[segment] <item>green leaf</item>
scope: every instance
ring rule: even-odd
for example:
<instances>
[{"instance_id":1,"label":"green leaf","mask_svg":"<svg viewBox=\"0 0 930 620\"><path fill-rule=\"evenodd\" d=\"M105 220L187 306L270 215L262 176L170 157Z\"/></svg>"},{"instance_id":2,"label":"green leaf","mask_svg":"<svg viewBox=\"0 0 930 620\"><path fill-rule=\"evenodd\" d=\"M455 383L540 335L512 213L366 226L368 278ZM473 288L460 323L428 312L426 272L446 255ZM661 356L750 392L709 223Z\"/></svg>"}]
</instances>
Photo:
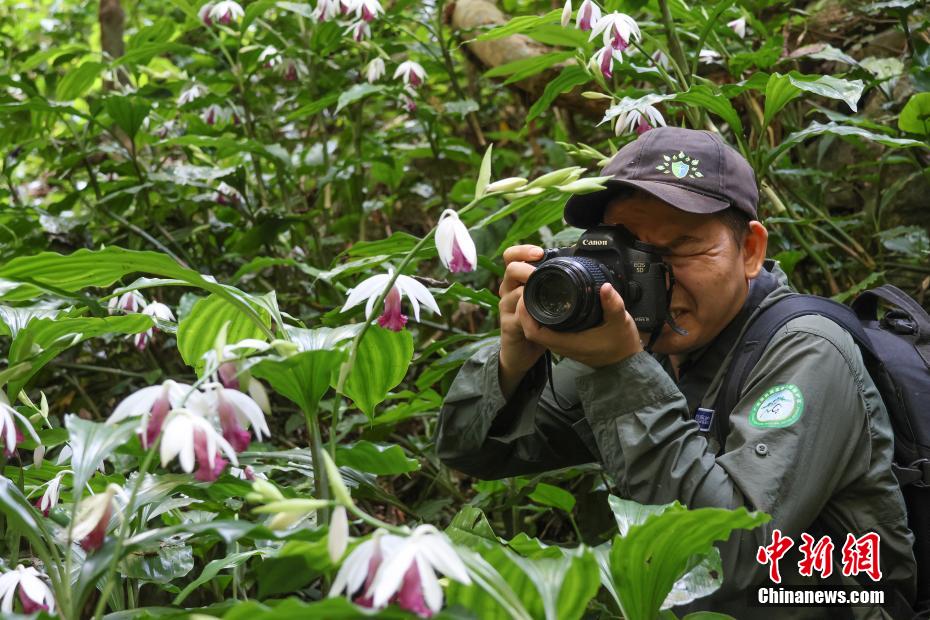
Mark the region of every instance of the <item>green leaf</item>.
<instances>
[{"instance_id":1,"label":"green leaf","mask_svg":"<svg viewBox=\"0 0 930 620\"><path fill-rule=\"evenodd\" d=\"M828 75L817 76L803 75L793 71L787 76L792 85L804 91L845 102L853 112L857 111L858 102L862 94L864 86L862 80L845 80Z\"/></svg>"},{"instance_id":2,"label":"green leaf","mask_svg":"<svg viewBox=\"0 0 930 620\"><path fill-rule=\"evenodd\" d=\"M925 136L930 135L930 93L923 92L912 95L902 110L898 120L898 128L904 131Z\"/></svg>"},{"instance_id":3,"label":"green leaf","mask_svg":"<svg viewBox=\"0 0 930 620\"><path fill-rule=\"evenodd\" d=\"M687 509L676 502L659 514L650 516L642 524L631 526L626 536L614 537L610 557L611 575L614 587L620 600L623 616L629 620L651 620L657 613L677 580L692 568L699 554L707 553L715 541L726 540L734 529L750 529L770 520L770 515L757 512L749 513L744 507L734 510L715 508Z\"/></svg>"},{"instance_id":4,"label":"green leaf","mask_svg":"<svg viewBox=\"0 0 930 620\"><path fill-rule=\"evenodd\" d=\"M72 450L71 467L74 473L73 489L82 489L92 476L99 465L119 447L129 441L136 429L135 421L119 424L98 423L83 419L73 414L67 414L64 422L69 434L69 442Z\"/></svg>"},{"instance_id":5,"label":"green leaf","mask_svg":"<svg viewBox=\"0 0 930 620\"><path fill-rule=\"evenodd\" d=\"M20 71L30 71L37 68L43 63L53 64L56 59L61 56L75 54L89 51L87 45L83 44L70 44L66 45L56 45L37 52L27 58L19 64Z\"/></svg>"},{"instance_id":6,"label":"green leaf","mask_svg":"<svg viewBox=\"0 0 930 620\"><path fill-rule=\"evenodd\" d=\"M529 494L529 498L538 503L556 508L570 514L575 506L576 501L574 497L570 492L555 486L544 483L539 483L533 491Z\"/></svg>"},{"instance_id":7,"label":"green leaf","mask_svg":"<svg viewBox=\"0 0 930 620\"><path fill-rule=\"evenodd\" d=\"M3 377L9 381L9 391L15 395L25 386L29 379L63 351L90 338L111 334L132 334L144 331L153 325L152 317L140 314L95 318L34 318L16 334L10 346L9 360L11 371L17 363L24 362L28 364L27 369L15 372L15 377Z\"/></svg>"},{"instance_id":8,"label":"green leaf","mask_svg":"<svg viewBox=\"0 0 930 620\"><path fill-rule=\"evenodd\" d=\"M221 330L226 329L226 344L233 344L248 338L262 339L265 332L241 312L239 308L215 293L197 301L189 313L179 323L177 333L177 346L183 360L199 373L204 367L203 355L214 347ZM260 309L259 313L266 328L270 328L271 322L266 311Z\"/></svg>"},{"instance_id":9,"label":"green leaf","mask_svg":"<svg viewBox=\"0 0 930 620\"><path fill-rule=\"evenodd\" d=\"M491 544L496 545L500 544L484 512L479 507L466 505L457 513L450 523L445 532L455 544L467 546L471 548L481 548Z\"/></svg>"},{"instance_id":10,"label":"green leaf","mask_svg":"<svg viewBox=\"0 0 930 620\"><path fill-rule=\"evenodd\" d=\"M394 332L373 324L368 330L359 345L357 358L346 382L344 394L353 400L356 406L366 414L370 419L374 417L374 408L385 399L388 391L399 384L406 374L413 355L413 338L408 330Z\"/></svg>"},{"instance_id":11,"label":"green leaf","mask_svg":"<svg viewBox=\"0 0 930 620\"><path fill-rule=\"evenodd\" d=\"M419 470L421 465L417 459L408 457L401 446L395 444L385 445L375 444L365 440L361 440L353 444L340 444L336 450L336 465L350 467L357 470L378 475L397 475Z\"/></svg>"},{"instance_id":12,"label":"green leaf","mask_svg":"<svg viewBox=\"0 0 930 620\"><path fill-rule=\"evenodd\" d=\"M484 155L480 166L479 173L476 183L475 190L475 198L477 199L481 197L485 194L486 188L490 181L492 170L492 157L493 143L488 145L488 147Z\"/></svg>"},{"instance_id":13,"label":"green leaf","mask_svg":"<svg viewBox=\"0 0 930 620\"><path fill-rule=\"evenodd\" d=\"M274 390L292 401L305 412L315 414L321 399L330 385L332 374L337 370L345 355L341 350L308 350L285 358L266 357L250 368L251 375L269 382Z\"/></svg>"},{"instance_id":14,"label":"green leaf","mask_svg":"<svg viewBox=\"0 0 930 620\"><path fill-rule=\"evenodd\" d=\"M304 105L287 115L286 120L291 121L300 119L315 115L324 110L339 100L341 95L340 93L329 93L319 99Z\"/></svg>"},{"instance_id":15,"label":"green leaf","mask_svg":"<svg viewBox=\"0 0 930 620\"><path fill-rule=\"evenodd\" d=\"M550 67L574 57L575 51L561 51L535 56L530 56L492 68L483 74L487 78L510 76L503 84L507 84L518 81L539 73Z\"/></svg>"},{"instance_id":16,"label":"green leaf","mask_svg":"<svg viewBox=\"0 0 930 620\"><path fill-rule=\"evenodd\" d=\"M149 112L151 105L146 99L140 97L124 96L114 96L107 97L105 104L106 111L116 124L133 140Z\"/></svg>"},{"instance_id":17,"label":"green leaf","mask_svg":"<svg viewBox=\"0 0 930 620\"><path fill-rule=\"evenodd\" d=\"M12 481L0 475L0 510L6 518L5 527L7 531L14 531L25 537L30 543L38 556L43 560L47 574L51 578L56 595L60 595L60 576L58 572L59 564L52 561L46 542L52 543L55 539L46 527L44 520L31 503L24 496Z\"/></svg>"},{"instance_id":18,"label":"green leaf","mask_svg":"<svg viewBox=\"0 0 930 620\"><path fill-rule=\"evenodd\" d=\"M515 34L524 33L529 31L542 25L559 22L561 13L561 8L550 12L542 16L532 15L514 17L506 24L497 27L476 37L478 41L486 41L495 40Z\"/></svg>"},{"instance_id":19,"label":"green leaf","mask_svg":"<svg viewBox=\"0 0 930 620\"><path fill-rule=\"evenodd\" d=\"M60 101L69 101L81 97L94 83L106 66L104 63L92 61L86 61L80 65L67 73L58 83L56 91L56 99Z\"/></svg>"},{"instance_id":20,"label":"green leaf","mask_svg":"<svg viewBox=\"0 0 930 620\"><path fill-rule=\"evenodd\" d=\"M175 545L160 546L154 553L147 551L128 554L121 562L119 569L123 577L131 578L159 584L166 584L175 579L185 577L193 568L194 564L192 547L185 545Z\"/></svg>"},{"instance_id":21,"label":"green leaf","mask_svg":"<svg viewBox=\"0 0 930 620\"><path fill-rule=\"evenodd\" d=\"M343 597L336 597L308 603L292 597L281 601L269 601L269 605L255 601L239 602L222 616L224 620L305 620L315 618L324 618L328 620L356 620L370 616ZM375 617L385 620L410 620L412 613L393 607L377 612Z\"/></svg>"},{"instance_id":22,"label":"green leaf","mask_svg":"<svg viewBox=\"0 0 930 620\"><path fill-rule=\"evenodd\" d=\"M380 85L364 83L354 85L339 96L335 113L339 113L342 109L351 104L364 98L373 93L384 91L384 86Z\"/></svg>"},{"instance_id":23,"label":"green leaf","mask_svg":"<svg viewBox=\"0 0 930 620\"><path fill-rule=\"evenodd\" d=\"M694 85L686 93L680 93L674 97L674 101L680 101L701 107L715 114L727 122L734 134L743 137L743 128L739 116L728 99L715 91L707 85Z\"/></svg>"},{"instance_id":24,"label":"green leaf","mask_svg":"<svg viewBox=\"0 0 930 620\"><path fill-rule=\"evenodd\" d=\"M527 115L526 123L528 123L537 117L543 112L548 109L558 96L562 94L570 91L575 87L590 81L590 77L583 67L575 65L571 65L564 68L560 74L554 79L548 83L541 97L533 105L530 109Z\"/></svg>"},{"instance_id":25,"label":"green leaf","mask_svg":"<svg viewBox=\"0 0 930 620\"><path fill-rule=\"evenodd\" d=\"M558 553L560 557L537 557L532 559L522 557L506 549L506 556L523 571L535 587L542 604L546 620L574 620L581 617L588 603L596 594L600 584L598 565L593 553L583 546L572 550L560 550L553 548L552 554Z\"/></svg>"},{"instance_id":26,"label":"green leaf","mask_svg":"<svg viewBox=\"0 0 930 620\"><path fill-rule=\"evenodd\" d=\"M491 562L476 551L459 547L456 551L466 567L473 583L467 586L454 581L450 583L446 591L446 596L449 606L458 605L464 608L482 620L528 620L534 617L523 603L526 598L538 600L538 594L520 597L511 585L511 580L506 579L497 568L512 572L517 579L524 576L523 583L530 583L515 565L506 559L502 548L498 546L491 552Z\"/></svg>"},{"instance_id":27,"label":"green leaf","mask_svg":"<svg viewBox=\"0 0 930 620\"><path fill-rule=\"evenodd\" d=\"M786 136L778 146L770 152L766 162L766 167L771 166L785 151L811 137L827 133L844 136L854 136L880 143L887 146L901 148L915 147L930 148L926 143L917 140L898 138L872 132L860 127L848 125L841 125L835 122L824 124L814 121L806 128Z\"/></svg>"},{"instance_id":28,"label":"green leaf","mask_svg":"<svg viewBox=\"0 0 930 620\"><path fill-rule=\"evenodd\" d=\"M800 96L801 91L792 81L788 76L777 73L773 73L769 78L765 88L764 119L764 126L768 126L777 113L792 100Z\"/></svg>"},{"instance_id":29,"label":"green leaf","mask_svg":"<svg viewBox=\"0 0 930 620\"><path fill-rule=\"evenodd\" d=\"M175 598L172 603L174 605L181 605L186 598L195 590L202 585L212 580L223 570L239 566L252 557L259 554L265 555L270 551L259 548L247 551L234 553L230 554L223 558L217 559L210 562L205 566L203 572L195 579L185 586L185 587Z\"/></svg>"},{"instance_id":30,"label":"green leaf","mask_svg":"<svg viewBox=\"0 0 930 620\"><path fill-rule=\"evenodd\" d=\"M1 296L10 300L30 300L47 288L57 291L72 292L92 286L108 287L122 277L135 273L146 273L163 277L179 279L220 296L237 306L258 325L266 325L267 321L250 305L246 295L233 287L221 285L191 269L183 267L168 256L154 252L128 250L113 246L97 251L82 249L68 255L49 252L15 258L0 267L0 278L25 284Z\"/></svg>"}]
</instances>

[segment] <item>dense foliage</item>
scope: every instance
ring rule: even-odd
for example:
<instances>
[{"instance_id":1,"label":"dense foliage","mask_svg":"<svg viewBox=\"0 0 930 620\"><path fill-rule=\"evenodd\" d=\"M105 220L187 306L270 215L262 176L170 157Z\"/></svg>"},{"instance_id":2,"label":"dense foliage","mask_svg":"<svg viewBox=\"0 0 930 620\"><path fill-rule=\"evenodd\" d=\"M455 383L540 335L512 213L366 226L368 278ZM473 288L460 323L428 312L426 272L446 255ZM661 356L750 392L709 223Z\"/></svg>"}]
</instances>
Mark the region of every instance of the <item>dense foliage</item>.
<instances>
[{"instance_id":1,"label":"dense foliage","mask_svg":"<svg viewBox=\"0 0 930 620\"><path fill-rule=\"evenodd\" d=\"M227 618L352 617L373 606L386 616L443 614L484 618L651 617L720 586L720 559L711 542L766 521L766 515L735 511L640 506L609 495L611 483L595 465L532 477L476 482L442 466L432 448L436 414L456 370L469 355L495 337L502 250L518 241L567 246L579 235L560 219L567 196L600 188L597 170L616 149L659 123L718 131L754 165L771 249L798 288L845 299L865 287L891 280L921 300L930 285L927 192L930 181L930 18L916 0L801 5L780 1L586 0L576 6L505 0L498 9L482 0L381 3L377 0L126 3L43 2L0 4L0 149L4 155L0 188L0 509L0 610L68 618L207 615Z\"/></svg>"}]
</instances>

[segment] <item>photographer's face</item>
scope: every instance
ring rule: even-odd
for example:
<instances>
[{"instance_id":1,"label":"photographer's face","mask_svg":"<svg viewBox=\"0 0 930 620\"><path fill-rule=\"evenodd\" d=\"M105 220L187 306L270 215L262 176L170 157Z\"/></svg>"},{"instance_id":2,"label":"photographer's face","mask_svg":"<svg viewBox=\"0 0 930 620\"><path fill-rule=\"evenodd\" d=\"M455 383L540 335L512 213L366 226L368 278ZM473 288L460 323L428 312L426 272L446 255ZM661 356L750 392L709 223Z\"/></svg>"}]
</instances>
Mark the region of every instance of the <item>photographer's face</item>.
<instances>
[{"instance_id":1,"label":"photographer's face","mask_svg":"<svg viewBox=\"0 0 930 620\"><path fill-rule=\"evenodd\" d=\"M735 239L732 231L717 217L686 212L675 208L648 194L639 191L631 196L615 200L605 209L604 224L623 225L642 241L668 248L671 254L665 260L672 268L676 280L669 309L674 321L687 331L687 335L676 334L667 324L652 350L662 354L676 355L695 350L711 342L739 312L748 294L748 281L758 273L764 259L767 233L759 222L752 222L745 241L741 244Z\"/></svg>"}]
</instances>

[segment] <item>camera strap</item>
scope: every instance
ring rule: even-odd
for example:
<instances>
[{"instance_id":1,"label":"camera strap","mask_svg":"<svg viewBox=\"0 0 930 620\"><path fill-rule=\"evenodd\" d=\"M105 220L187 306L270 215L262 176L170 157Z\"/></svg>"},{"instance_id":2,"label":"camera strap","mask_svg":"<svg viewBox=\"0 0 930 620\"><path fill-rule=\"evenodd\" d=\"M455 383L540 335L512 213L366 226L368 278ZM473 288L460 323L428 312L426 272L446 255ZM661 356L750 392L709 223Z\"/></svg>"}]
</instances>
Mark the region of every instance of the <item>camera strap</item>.
<instances>
[{"instance_id":1,"label":"camera strap","mask_svg":"<svg viewBox=\"0 0 930 620\"><path fill-rule=\"evenodd\" d=\"M563 411L570 411L570 407L566 408L560 401L554 387L553 374L553 368L552 355L550 350L546 349L545 353L546 365L546 377L554 400L557 406Z\"/></svg>"}]
</instances>

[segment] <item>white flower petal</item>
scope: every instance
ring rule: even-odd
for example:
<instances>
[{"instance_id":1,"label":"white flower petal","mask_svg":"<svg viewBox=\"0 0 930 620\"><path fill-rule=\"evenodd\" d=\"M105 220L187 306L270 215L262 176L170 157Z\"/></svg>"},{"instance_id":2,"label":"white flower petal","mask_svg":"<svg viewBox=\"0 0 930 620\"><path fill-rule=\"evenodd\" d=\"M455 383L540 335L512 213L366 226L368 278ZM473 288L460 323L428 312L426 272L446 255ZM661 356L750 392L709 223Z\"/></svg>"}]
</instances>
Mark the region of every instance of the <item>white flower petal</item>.
<instances>
[{"instance_id":1,"label":"white flower petal","mask_svg":"<svg viewBox=\"0 0 930 620\"><path fill-rule=\"evenodd\" d=\"M347 546L349 533L347 514L344 506L337 506L333 511L329 527L327 545L327 549L331 560L334 563L338 562L344 554Z\"/></svg>"},{"instance_id":2,"label":"white flower petal","mask_svg":"<svg viewBox=\"0 0 930 620\"><path fill-rule=\"evenodd\" d=\"M221 388L222 397L232 406L240 422L248 422L252 427L259 442L262 438L262 433L271 436L262 409L254 400L245 394L237 390Z\"/></svg>"},{"instance_id":3,"label":"white flower petal","mask_svg":"<svg viewBox=\"0 0 930 620\"><path fill-rule=\"evenodd\" d=\"M429 562L433 567L445 575L463 584L471 583L466 567L446 537L440 533L429 535L428 541L421 545L420 552Z\"/></svg>"},{"instance_id":4,"label":"white flower petal","mask_svg":"<svg viewBox=\"0 0 930 620\"><path fill-rule=\"evenodd\" d=\"M379 274L368 278L349 291L347 300L341 311L343 312L369 298L382 292L390 276L385 274Z\"/></svg>"},{"instance_id":5,"label":"white flower petal","mask_svg":"<svg viewBox=\"0 0 930 620\"><path fill-rule=\"evenodd\" d=\"M163 385L155 385L141 389L130 395L121 401L114 410L108 419L106 423L114 424L132 416L140 416L149 412L162 393Z\"/></svg>"},{"instance_id":6,"label":"white flower petal","mask_svg":"<svg viewBox=\"0 0 930 620\"><path fill-rule=\"evenodd\" d=\"M408 298L415 299L424 305L430 310L437 315L441 315L438 305L429 290L422 284L413 278L404 275L400 275L397 280L396 284L400 289L402 293L407 295Z\"/></svg>"},{"instance_id":7,"label":"white flower petal","mask_svg":"<svg viewBox=\"0 0 930 620\"><path fill-rule=\"evenodd\" d=\"M371 587L371 591L373 595L373 607L382 608L388 601L400 588L403 578L411 563L415 561L415 555L416 547L408 539L405 545L395 553L389 556L385 553L385 559L380 566Z\"/></svg>"},{"instance_id":8,"label":"white flower petal","mask_svg":"<svg viewBox=\"0 0 930 620\"><path fill-rule=\"evenodd\" d=\"M429 608L433 613L437 613L442 607L443 596L441 587L435 574L429 564L423 557L418 555L416 559L424 600Z\"/></svg>"}]
</instances>

